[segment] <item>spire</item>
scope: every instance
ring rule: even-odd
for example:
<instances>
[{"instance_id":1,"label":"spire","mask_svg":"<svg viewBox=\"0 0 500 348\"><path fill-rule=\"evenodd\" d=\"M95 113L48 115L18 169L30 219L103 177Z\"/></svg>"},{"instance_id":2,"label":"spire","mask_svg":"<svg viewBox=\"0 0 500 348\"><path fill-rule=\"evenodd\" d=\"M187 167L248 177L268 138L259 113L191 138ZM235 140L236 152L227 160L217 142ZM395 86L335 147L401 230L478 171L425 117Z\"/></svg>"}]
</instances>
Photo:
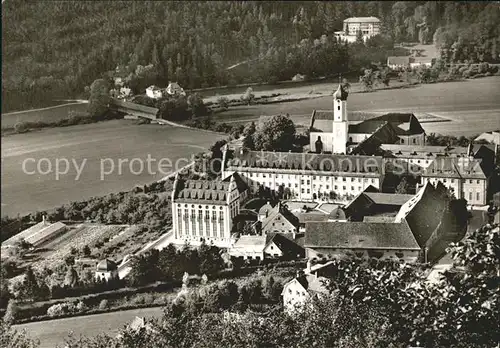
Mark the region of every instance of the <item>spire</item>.
<instances>
[{"instance_id":1,"label":"spire","mask_svg":"<svg viewBox=\"0 0 500 348\"><path fill-rule=\"evenodd\" d=\"M333 95L334 99L347 100L348 94L348 93L342 85L340 82L339 85L336 91Z\"/></svg>"}]
</instances>

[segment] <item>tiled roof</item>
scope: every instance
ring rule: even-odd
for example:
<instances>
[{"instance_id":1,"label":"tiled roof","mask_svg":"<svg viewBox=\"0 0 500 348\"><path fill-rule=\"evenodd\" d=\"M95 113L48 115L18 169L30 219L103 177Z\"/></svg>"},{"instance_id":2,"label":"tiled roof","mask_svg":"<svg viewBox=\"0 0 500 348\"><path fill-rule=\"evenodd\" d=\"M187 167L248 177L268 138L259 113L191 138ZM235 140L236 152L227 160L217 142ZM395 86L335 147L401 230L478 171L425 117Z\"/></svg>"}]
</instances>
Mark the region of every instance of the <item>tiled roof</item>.
<instances>
[{"instance_id":1,"label":"tiled roof","mask_svg":"<svg viewBox=\"0 0 500 348\"><path fill-rule=\"evenodd\" d=\"M365 134L371 134L381 127L387 123L387 121L379 120L366 120L368 121L363 121L357 124L355 124L349 125L349 133L353 133L358 134L356 133Z\"/></svg>"},{"instance_id":2,"label":"tiled roof","mask_svg":"<svg viewBox=\"0 0 500 348\"><path fill-rule=\"evenodd\" d=\"M97 271L112 271L117 269L117 264L113 261L109 259L104 259L98 263L96 267Z\"/></svg>"},{"instance_id":3,"label":"tiled roof","mask_svg":"<svg viewBox=\"0 0 500 348\"><path fill-rule=\"evenodd\" d=\"M308 153L296 153L257 151L251 151L244 149L238 149L233 152L232 157L227 159L227 169L244 170L247 168L284 169L307 171L320 171L358 175L361 173L365 175L378 175L382 172L383 158L379 156L358 156Z\"/></svg>"},{"instance_id":4,"label":"tiled roof","mask_svg":"<svg viewBox=\"0 0 500 348\"><path fill-rule=\"evenodd\" d=\"M369 155L373 154L378 151L381 144L386 143L393 143L398 141L398 137L394 127L391 123L387 122L381 126L368 137L358 144L355 148L351 150L351 154L361 155Z\"/></svg>"},{"instance_id":5,"label":"tiled roof","mask_svg":"<svg viewBox=\"0 0 500 348\"><path fill-rule=\"evenodd\" d=\"M405 194L378 193L365 192L362 194L366 196L374 203L380 205L397 205L401 206L413 197L415 195Z\"/></svg>"},{"instance_id":6,"label":"tiled roof","mask_svg":"<svg viewBox=\"0 0 500 348\"><path fill-rule=\"evenodd\" d=\"M347 100L348 94L348 92L345 86L339 84L339 85L336 91L333 93L333 97L334 99Z\"/></svg>"},{"instance_id":7,"label":"tiled roof","mask_svg":"<svg viewBox=\"0 0 500 348\"><path fill-rule=\"evenodd\" d=\"M233 179L240 194L247 189L246 185L236 172L234 174L224 180L187 180L179 178L176 181L174 192L174 200L178 202L194 203L225 204L230 193L231 182Z\"/></svg>"},{"instance_id":8,"label":"tiled roof","mask_svg":"<svg viewBox=\"0 0 500 348\"><path fill-rule=\"evenodd\" d=\"M363 218L363 222L372 223L393 223L395 218L394 216L366 216Z\"/></svg>"},{"instance_id":9,"label":"tiled roof","mask_svg":"<svg viewBox=\"0 0 500 348\"><path fill-rule=\"evenodd\" d=\"M241 177L238 173L234 173L233 175L224 179L225 182L229 182L233 179L239 192L240 194L248 190L248 186Z\"/></svg>"},{"instance_id":10,"label":"tiled roof","mask_svg":"<svg viewBox=\"0 0 500 348\"><path fill-rule=\"evenodd\" d=\"M420 248L410 228L407 223L404 221L400 223L376 223L354 222L306 222L305 247L361 249L398 249L419 250Z\"/></svg>"},{"instance_id":11,"label":"tiled roof","mask_svg":"<svg viewBox=\"0 0 500 348\"><path fill-rule=\"evenodd\" d=\"M258 214L260 215L264 215L269 212L273 208L271 204L268 202L260 208Z\"/></svg>"},{"instance_id":12,"label":"tiled roof","mask_svg":"<svg viewBox=\"0 0 500 348\"><path fill-rule=\"evenodd\" d=\"M301 276L296 278L296 279L308 292L312 292L328 294L329 292L326 286L326 284L327 278L321 277L317 277L314 275L303 275Z\"/></svg>"},{"instance_id":13,"label":"tiled roof","mask_svg":"<svg viewBox=\"0 0 500 348\"><path fill-rule=\"evenodd\" d=\"M295 256L300 255L300 257L304 257L305 252L304 248L289 238L288 238L281 234L277 233L271 233L267 235L266 244L266 248L270 243L274 243L284 254L294 255Z\"/></svg>"},{"instance_id":14,"label":"tiled roof","mask_svg":"<svg viewBox=\"0 0 500 348\"><path fill-rule=\"evenodd\" d=\"M242 254L250 252L254 253L256 252L258 253L263 252L267 244L269 236L263 235L242 235L236 242L231 249L231 253L242 253Z\"/></svg>"},{"instance_id":15,"label":"tiled roof","mask_svg":"<svg viewBox=\"0 0 500 348\"><path fill-rule=\"evenodd\" d=\"M383 150L390 151L397 156L398 153L405 154L410 154L414 153L417 155L422 154L430 156L434 156L440 153L446 153L458 155L467 155L468 151L467 147L458 147L436 146L408 145L399 144L382 144L381 147Z\"/></svg>"},{"instance_id":16,"label":"tiled roof","mask_svg":"<svg viewBox=\"0 0 500 348\"><path fill-rule=\"evenodd\" d=\"M344 20L344 22L349 23L376 23L374 22L379 23L380 21L381 20L376 17L370 16L372 17L351 17Z\"/></svg>"},{"instance_id":17,"label":"tiled roof","mask_svg":"<svg viewBox=\"0 0 500 348\"><path fill-rule=\"evenodd\" d=\"M333 220L344 220L346 219L346 215L344 210L342 208L338 207L336 209L331 212L328 216L328 219Z\"/></svg>"}]
</instances>

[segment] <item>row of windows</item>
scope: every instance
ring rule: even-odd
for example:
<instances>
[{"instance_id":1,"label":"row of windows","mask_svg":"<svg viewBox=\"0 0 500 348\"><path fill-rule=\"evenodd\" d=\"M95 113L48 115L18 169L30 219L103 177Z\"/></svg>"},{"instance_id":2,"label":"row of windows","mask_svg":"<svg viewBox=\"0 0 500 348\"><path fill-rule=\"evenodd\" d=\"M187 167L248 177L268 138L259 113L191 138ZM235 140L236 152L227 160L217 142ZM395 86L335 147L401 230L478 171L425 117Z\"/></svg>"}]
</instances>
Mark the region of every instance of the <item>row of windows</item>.
<instances>
[{"instance_id":1,"label":"row of windows","mask_svg":"<svg viewBox=\"0 0 500 348\"><path fill-rule=\"evenodd\" d=\"M349 181L344 177L343 176L342 181L343 182L359 182L359 183L363 182L367 183L372 182L370 183L375 183L375 179L373 178L357 178L351 177ZM311 180L306 180L302 179L301 181L301 185L309 185L311 184ZM292 186L291 182L286 184L283 185L290 187L289 188L293 187ZM334 177L333 181L340 181L340 178L339 178ZM275 181L277 186L281 185L280 181ZM298 188L298 184L296 183L292 185L296 188ZM270 181L268 186L272 186L272 181ZM313 184L313 187L316 187L316 184ZM262 183L265 184L265 182ZM314 176L313 179L315 178ZM327 187L328 189L328 184Z\"/></svg>"},{"instance_id":2,"label":"row of windows","mask_svg":"<svg viewBox=\"0 0 500 348\"><path fill-rule=\"evenodd\" d=\"M210 225L206 220L204 224L202 220L192 220L191 225L182 223L182 220L179 220L177 224L177 231L180 239L184 236L189 237L187 236L197 237L197 224L199 228L199 237L219 238L218 232L220 232L220 237L223 237L224 233L224 224L222 220L217 224L215 223ZM191 229L188 228L190 225Z\"/></svg>"},{"instance_id":3,"label":"row of windows","mask_svg":"<svg viewBox=\"0 0 500 348\"><path fill-rule=\"evenodd\" d=\"M477 184L481 184L481 181L483 180L476 180L469 179L469 184L473 184L475 180L476 183ZM443 183L447 183L449 179L443 178L442 181ZM429 181L434 180L441 180L441 179L432 178L428 178ZM450 181L451 183L455 183L455 179L451 178ZM467 183L467 180L463 180L463 183ZM459 181L458 179L457 182Z\"/></svg>"},{"instance_id":4,"label":"row of windows","mask_svg":"<svg viewBox=\"0 0 500 348\"><path fill-rule=\"evenodd\" d=\"M213 205L206 205L205 204L204 209L217 209L217 206ZM187 204L185 204L184 207L187 211L188 207L189 209L189 205ZM197 206L193 204L191 206L190 204L191 209L193 209ZM201 209L204 207L202 205L198 205L198 208ZM182 209L181 204L179 204L178 207L178 209ZM223 206L219 206L219 209L222 210L223 210Z\"/></svg>"}]
</instances>

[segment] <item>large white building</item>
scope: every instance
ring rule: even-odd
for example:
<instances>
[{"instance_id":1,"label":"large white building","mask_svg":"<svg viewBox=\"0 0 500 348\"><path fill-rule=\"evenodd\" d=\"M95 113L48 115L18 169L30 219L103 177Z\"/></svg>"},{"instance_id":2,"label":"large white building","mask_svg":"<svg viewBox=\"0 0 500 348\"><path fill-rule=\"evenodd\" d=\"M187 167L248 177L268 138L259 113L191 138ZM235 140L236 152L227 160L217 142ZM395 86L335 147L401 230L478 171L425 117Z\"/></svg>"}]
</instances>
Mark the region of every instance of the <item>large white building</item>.
<instances>
[{"instance_id":1,"label":"large white building","mask_svg":"<svg viewBox=\"0 0 500 348\"><path fill-rule=\"evenodd\" d=\"M382 157L374 156L354 156L327 154L253 151L242 148L232 150L225 147L223 158L223 177L227 178L237 172L247 183L253 192L257 192L260 185L277 192L281 185L286 197L302 200L313 200L326 199L339 200L343 199L348 200L360 193L370 185L378 188L382 187L383 178Z\"/></svg>"},{"instance_id":2,"label":"large white building","mask_svg":"<svg viewBox=\"0 0 500 348\"><path fill-rule=\"evenodd\" d=\"M380 34L380 28L381 22L378 18L374 17L351 17L344 20L343 25L343 31L335 32L335 36L339 39L343 41L351 42L355 42L358 36L358 33L360 33L364 41L373 36Z\"/></svg>"},{"instance_id":3,"label":"large white building","mask_svg":"<svg viewBox=\"0 0 500 348\"><path fill-rule=\"evenodd\" d=\"M200 245L203 240L207 243L223 248L231 247L233 241L231 233L233 225L233 218L239 214L241 205L247 197L247 186L236 173L223 180L210 181L206 180L191 180L181 179L177 174L174 184L172 195L172 212L174 236L174 244L183 244L188 243L194 246Z\"/></svg>"},{"instance_id":4,"label":"large white building","mask_svg":"<svg viewBox=\"0 0 500 348\"><path fill-rule=\"evenodd\" d=\"M489 178L481 166L482 159L475 159L472 157L467 156L458 158L436 158L424 171L420 182L424 185L428 183L435 185L440 182L453 193L457 199L466 199L469 205L486 205L488 201L487 196Z\"/></svg>"}]
</instances>

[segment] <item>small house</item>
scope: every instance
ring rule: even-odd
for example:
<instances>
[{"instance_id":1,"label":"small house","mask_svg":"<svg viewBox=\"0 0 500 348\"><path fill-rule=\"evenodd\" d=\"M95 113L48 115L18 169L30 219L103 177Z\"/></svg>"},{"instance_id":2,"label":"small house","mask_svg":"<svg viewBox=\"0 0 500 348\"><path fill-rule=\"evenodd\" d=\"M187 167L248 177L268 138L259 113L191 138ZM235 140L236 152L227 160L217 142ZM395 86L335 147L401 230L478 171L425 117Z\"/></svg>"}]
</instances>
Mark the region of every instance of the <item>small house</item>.
<instances>
[{"instance_id":1,"label":"small house","mask_svg":"<svg viewBox=\"0 0 500 348\"><path fill-rule=\"evenodd\" d=\"M170 95L180 95L185 96L186 94L183 88L176 82L170 82L166 89L166 93L167 93Z\"/></svg>"},{"instance_id":2,"label":"small house","mask_svg":"<svg viewBox=\"0 0 500 348\"><path fill-rule=\"evenodd\" d=\"M310 274L299 275L284 285L282 293L284 308L288 313L302 309L305 303L312 297L320 297L328 294L327 284L328 280L325 278Z\"/></svg>"}]
</instances>

